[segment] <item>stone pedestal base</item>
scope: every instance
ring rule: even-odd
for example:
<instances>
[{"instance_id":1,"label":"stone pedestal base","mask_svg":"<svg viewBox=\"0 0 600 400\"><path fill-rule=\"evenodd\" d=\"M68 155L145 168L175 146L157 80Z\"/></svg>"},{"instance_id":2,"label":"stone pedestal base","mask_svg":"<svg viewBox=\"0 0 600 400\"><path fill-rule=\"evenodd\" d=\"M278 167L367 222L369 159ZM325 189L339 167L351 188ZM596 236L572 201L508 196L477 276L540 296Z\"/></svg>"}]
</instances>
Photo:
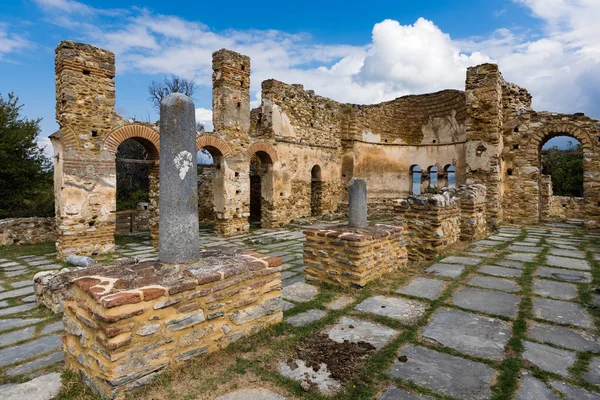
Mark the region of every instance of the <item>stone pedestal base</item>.
<instances>
[{"instance_id":1,"label":"stone pedestal base","mask_svg":"<svg viewBox=\"0 0 600 400\"><path fill-rule=\"evenodd\" d=\"M308 229L304 231L306 238L304 246L304 257L305 271L307 280L314 280L342 286L351 285L361 287L387 273L404 267L407 263L407 243L404 226L372 224L363 228L357 228L344 225L322 230L318 229Z\"/></svg>"},{"instance_id":2,"label":"stone pedestal base","mask_svg":"<svg viewBox=\"0 0 600 400\"><path fill-rule=\"evenodd\" d=\"M103 398L122 398L125 393L148 383L161 373L194 357L216 351L244 337L282 320L281 299L281 259L247 251L216 248L204 251L202 260L186 265L164 265L160 263L145 263L124 267L120 266L92 268L62 275L68 283L68 297L65 303L64 321L66 333L63 339L66 365L71 369L80 372L84 381Z\"/></svg>"}]
</instances>

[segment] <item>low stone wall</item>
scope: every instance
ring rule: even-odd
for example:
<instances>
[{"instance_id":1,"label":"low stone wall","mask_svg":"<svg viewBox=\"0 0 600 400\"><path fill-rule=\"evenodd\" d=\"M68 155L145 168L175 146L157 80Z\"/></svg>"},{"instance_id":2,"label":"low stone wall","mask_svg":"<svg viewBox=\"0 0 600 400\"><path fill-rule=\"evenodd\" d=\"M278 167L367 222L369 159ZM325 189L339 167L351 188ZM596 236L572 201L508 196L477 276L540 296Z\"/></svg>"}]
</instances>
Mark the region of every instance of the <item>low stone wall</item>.
<instances>
[{"instance_id":1,"label":"low stone wall","mask_svg":"<svg viewBox=\"0 0 600 400\"><path fill-rule=\"evenodd\" d=\"M64 321L66 333L63 339L66 365L71 369L80 372L84 381L103 398L122 398L125 393L148 383L161 373L194 357L216 351L244 337L282 320L281 297L281 259L262 255L253 252L222 248L205 249L201 261L188 265L166 265L159 263L144 263L124 267L118 266L88 269L62 275L68 283L68 296L65 304Z\"/></svg>"},{"instance_id":2,"label":"low stone wall","mask_svg":"<svg viewBox=\"0 0 600 400\"><path fill-rule=\"evenodd\" d=\"M429 260L441 255L445 248L457 242L460 236L461 215L457 198L451 198L447 193L443 195L431 195L411 196L406 199L395 200L395 211L400 222L408 226L408 256L411 261Z\"/></svg>"},{"instance_id":3,"label":"low stone wall","mask_svg":"<svg viewBox=\"0 0 600 400\"><path fill-rule=\"evenodd\" d=\"M584 198L580 197L558 196L550 196L549 207L550 211L546 218L553 219L585 219L585 203Z\"/></svg>"},{"instance_id":4,"label":"low stone wall","mask_svg":"<svg viewBox=\"0 0 600 400\"><path fill-rule=\"evenodd\" d=\"M22 245L56 241L56 221L55 217L31 217L29 218L16 218L0 220L0 246L11 245Z\"/></svg>"},{"instance_id":5,"label":"low stone wall","mask_svg":"<svg viewBox=\"0 0 600 400\"><path fill-rule=\"evenodd\" d=\"M304 259L305 271L307 280L321 281L336 285L361 287L370 281L378 278L386 273L405 267L408 260L405 227L400 226L377 224L372 224L364 228L356 228L345 225L323 229L308 229L304 231L306 238L304 246Z\"/></svg>"},{"instance_id":6,"label":"low stone wall","mask_svg":"<svg viewBox=\"0 0 600 400\"><path fill-rule=\"evenodd\" d=\"M463 185L456 187L442 189L442 194L447 192L450 196L458 199L461 217L460 230L460 240L465 241L471 241L484 238L487 234L486 207L486 186L479 184L474 184L470 185Z\"/></svg>"}]
</instances>

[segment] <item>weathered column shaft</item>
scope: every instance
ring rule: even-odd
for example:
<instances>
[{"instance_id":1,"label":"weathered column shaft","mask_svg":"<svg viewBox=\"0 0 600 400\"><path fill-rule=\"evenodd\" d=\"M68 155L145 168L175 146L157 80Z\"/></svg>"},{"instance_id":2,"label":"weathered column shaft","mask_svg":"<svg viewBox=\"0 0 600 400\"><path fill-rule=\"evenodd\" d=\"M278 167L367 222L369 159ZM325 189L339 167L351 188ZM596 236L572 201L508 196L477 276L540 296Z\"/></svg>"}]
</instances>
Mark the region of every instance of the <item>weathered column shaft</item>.
<instances>
[{"instance_id":1,"label":"weathered column shaft","mask_svg":"<svg viewBox=\"0 0 600 400\"><path fill-rule=\"evenodd\" d=\"M160 112L160 150L159 237L159 261L167 263L188 263L197 260L200 252L199 239L198 206L197 173L195 154L196 139L195 124L195 107L193 101L188 97L179 93L173 93L164 98L161 103Z\"/></svg>"},{"instance_id":2,"label":"weathered column shaft","mask_svg":"<svg viewBox=\"0 0 600 400\"><path fill-rule=\"evenodd\" d=\"M349 207L348 214L349 226L358 227L364 227L368 225L367 216L367 195L366 182L364 179L352 178L349 184Z\"/></svg>"}]
</instances>

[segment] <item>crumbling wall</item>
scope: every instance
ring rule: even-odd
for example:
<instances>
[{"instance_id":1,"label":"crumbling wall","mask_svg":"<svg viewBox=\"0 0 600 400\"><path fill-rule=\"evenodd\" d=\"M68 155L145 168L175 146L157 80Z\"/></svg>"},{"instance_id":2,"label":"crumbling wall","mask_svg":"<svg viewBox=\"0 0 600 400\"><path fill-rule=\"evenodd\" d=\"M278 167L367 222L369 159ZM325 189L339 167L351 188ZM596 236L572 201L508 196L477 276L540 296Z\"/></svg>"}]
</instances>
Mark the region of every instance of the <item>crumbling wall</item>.
<instances>
[{"instance_id":1,"label":"crumbling wall","mask_svg":"<svg viewBox=\"0 0 600 400\"><path fill-rule=\"evenodd\" d=\"M30 217L28 218L18 218L4 219L0 220L0 246L36 244L37 243L52 242L56 240L56 221L54 217Z\"/></svg>"},{"instance_id":2,"label":"crumbling wall","mask_svg":"<svg viewBox=\"0 0 600 400\"><path fill-rule=\"evenodd\" d=\"M202 166L198 174L198 208L199 226L205 226L215 224L214 197L214 184L215 168L211 166Z\"/></svg>"},{"instance_id":3,"label":"crumbling wall","mask_svg":"<svg viewBox=\"0 0 600 400\"><path fill-rule=\"evenodd\" d=\"M399 199L394 201L396 217L401 224L405 224L408 228L408 256L411 261L429 260L441 255L446 248L459 240L461 223L461 217L458 199L451 197L447 194L442 195L436 194L432 195L410 196L406 199Z\"/></svg>"},{"instance_id":4,"label":"crumbling wall","mask_svg":"<svg viewBox=\"0 0 600 400\"><path fill-rule=\"evenodd\" d=\"M447 193L449 196L457 199L460 210L460 241L471 241L481 239L487 236L486 205L486 187L477 183L472 185L462 185L457 187L441 189L443 194Z\"/></svg>"}]
</instances>

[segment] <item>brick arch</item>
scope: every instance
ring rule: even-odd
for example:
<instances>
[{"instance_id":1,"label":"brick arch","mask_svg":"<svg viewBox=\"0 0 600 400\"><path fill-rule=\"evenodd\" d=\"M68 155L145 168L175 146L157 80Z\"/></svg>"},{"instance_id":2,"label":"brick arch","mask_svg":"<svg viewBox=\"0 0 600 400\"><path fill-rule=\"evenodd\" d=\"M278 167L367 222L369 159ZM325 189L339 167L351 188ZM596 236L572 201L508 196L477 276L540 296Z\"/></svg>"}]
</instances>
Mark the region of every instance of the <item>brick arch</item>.
<instances>
[{"instance_id":1,"label":"brick arch","mask_svg":"<svg viewBox=\"0 0 600 400\"><path fill-rule=\"evenodd\" d=\"M151 154L155 154L157 159L160 149L160 138L157 131L147 126L137 124L133 124L117 128L108 134L102 148L114 154L116 154L119 145L128 139L135 138L139 138L149 142L154 146L154 149L148 149Z\"/></svg>"},{"instance_id":2,"label":"brick arch","mask_svg":"<svg viewBox=\"0 0 600 400\"><path fill-rule=\"evenodd\" d=\"M270 145L266 143L254 143L247 149L246 153L250 159L252 156L258 152L264 152L268 154L273 164L277 162L278 160L277 154L274 148Z\"/></svg>"},{"instance_id":3,"label":"brick arch","mask_svg":"<svg viewBox=\"0 0 600 400\"><path fill-rule=\"evenodd\" d=\"M589 134L577 125L570 123L551 123L544 126L533 133L528 143L528 155L537 158L542 145L546 141L557 136L570 136L579 141L582 145L584 153L594 153L595 151L594 143Z\"/></svg>"},{"instance_id":4,"label":"brick arch","mask_svg":"<svg viewBox=\"0 0 600 400\"><path fill-rule=\"evenodd\" d=\"M214 136L210 135L203 135L196 138L196 151L198 151L202 148L207 147L213 147L217 149L221 152L222 156L229 156L233 154L231 147L224 141Z\"/></svg>"}]
</instances>

